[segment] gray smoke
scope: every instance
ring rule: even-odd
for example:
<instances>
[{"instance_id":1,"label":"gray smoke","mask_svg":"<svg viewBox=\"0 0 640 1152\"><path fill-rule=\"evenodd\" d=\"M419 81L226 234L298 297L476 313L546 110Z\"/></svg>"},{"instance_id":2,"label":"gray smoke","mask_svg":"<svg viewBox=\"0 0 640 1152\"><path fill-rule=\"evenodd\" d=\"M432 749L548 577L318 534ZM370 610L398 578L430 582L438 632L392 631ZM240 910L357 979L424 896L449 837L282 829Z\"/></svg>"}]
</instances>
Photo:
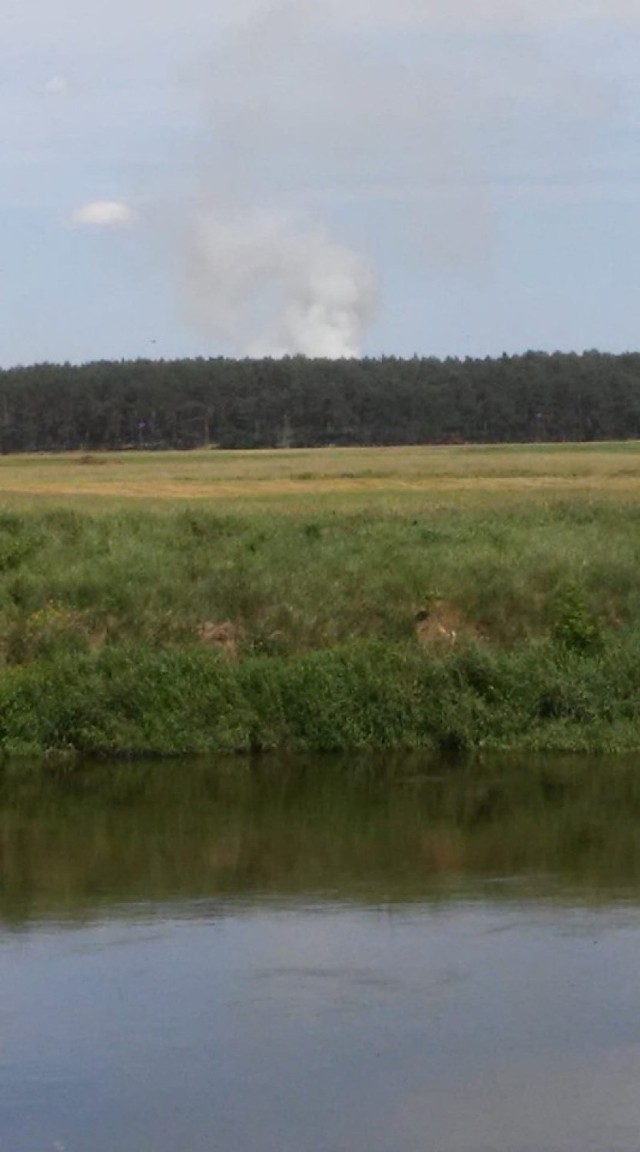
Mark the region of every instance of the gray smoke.
<instances>
[{"instance_id":1,"label":"gray smoke","mask_svg":"<svg viewBox=\"0 0 640 1152\"><path fill-rule=\"evenodd\" d=\"M331 175L331 148L340 142L346 94L339 76L343 62L335 60L335 26L326 4L291 0L255 15L222 44L212 60L206 86L206 132L196 194L191 207L187 256L187 311L202 331L224 339L233 351L243 354L280 356L290 354L336 358L357 356L376 305L376 282L370 259L338 237L315 193L320 171Z\"/></svg>"},{"instance_id":2,"label":"gray smoke","mask_svg":"<svg viewBox=\"0 0 640 1152\"><path fill-rule=\"evenodd\" d=\"M221 335L236 349L246 355L278 357L289 354L334 358L358 356L363 334L372 314L376 297L374 276L366 261L356 252L333 241L321 226L300 225L286 215L248 210L235 216L205 204L197 210L189 250L188 300L190 313L202 328Z\"/></svg>"},{"instance_id":3,"label":"gray smoke","mask_svg":"<svg viewBox=\"0 0 640 1152\"><path fill-rule=\"evenodd\" d=\"M607 96L594 76L580 74L573 38L556 38L552 51L539 30L554 26L560 6L544 0L374 0L286 0L271 6L266 0L225 36L208 62L196 188L190 200L186 269L188 317L207 333L225 341L235 353L340 357L358 355L377 301L375 267L384 265L394 276L476 272L491 256L496 215L518 196L537 196L540 185L556 196L558 187L588 176L595 135L608 124ZM567 12L581 10L580 0L564 0ZM605 0L590 0L589 10L599 11Z\"/></svg>"}]
</instances>

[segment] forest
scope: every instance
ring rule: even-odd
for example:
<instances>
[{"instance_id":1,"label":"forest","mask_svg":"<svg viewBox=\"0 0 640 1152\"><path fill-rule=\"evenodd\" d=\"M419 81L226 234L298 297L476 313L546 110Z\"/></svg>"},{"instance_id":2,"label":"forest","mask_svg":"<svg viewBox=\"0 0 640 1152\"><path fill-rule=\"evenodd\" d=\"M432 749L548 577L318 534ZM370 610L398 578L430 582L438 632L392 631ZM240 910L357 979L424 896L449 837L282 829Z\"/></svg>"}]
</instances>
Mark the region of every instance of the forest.
<instances>
[{"instance_id":1,"label":"forest","mask_svg":"<svg viewBox=\"0 0 640 1152\"><path fill-rule=\"evenodd\" d=\"M4 453L141 448L149 449L210 447L235 448L579 441L640 439L640 352L615 355L592 351L579 354L530 352L493 359L378 358L332 361L293 357L277 360L184 359L92 362L81 366L44 364L0 370L0 451Z\"/></svg>"}]
</instances>

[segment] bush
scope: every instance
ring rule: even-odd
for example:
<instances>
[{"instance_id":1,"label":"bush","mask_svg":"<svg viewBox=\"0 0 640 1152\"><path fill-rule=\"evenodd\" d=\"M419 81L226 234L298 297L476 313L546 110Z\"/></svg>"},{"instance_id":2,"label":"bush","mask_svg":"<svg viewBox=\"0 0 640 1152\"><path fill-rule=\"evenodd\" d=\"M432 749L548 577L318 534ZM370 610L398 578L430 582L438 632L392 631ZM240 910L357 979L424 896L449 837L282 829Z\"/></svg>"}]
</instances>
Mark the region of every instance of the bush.
<instances>
[{"instance_id":1,"label":"bush","mask_svg":"<svg viewBox=\"0 0 640 1152\"><path fill-rule=\"evenodd\" d=\"M555 643L574 652L586 653L602 649L602 636L599 621L589 608L582 592L575 584L569 584L556 593L552 605L552 636Z\"/></svg>"}]
</instances>

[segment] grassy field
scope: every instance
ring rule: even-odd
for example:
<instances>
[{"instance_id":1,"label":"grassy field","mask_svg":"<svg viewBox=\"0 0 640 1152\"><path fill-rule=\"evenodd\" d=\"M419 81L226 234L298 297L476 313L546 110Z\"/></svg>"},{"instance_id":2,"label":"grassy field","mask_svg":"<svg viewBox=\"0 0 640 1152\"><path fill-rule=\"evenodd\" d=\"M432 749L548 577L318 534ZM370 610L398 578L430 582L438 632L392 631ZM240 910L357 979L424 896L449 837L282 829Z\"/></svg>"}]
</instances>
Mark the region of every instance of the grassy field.
<instances>
[{"instance_id":1,"label":"grassy field","mask_svg":"<svg viewBox=\"0 0 640 1152\"><path fill-rule=\"evenodd\" d=\"M640 748L637 686L640 678L640 444L300 450L269 452L141 453L0 458L0 749L21 755L49 750L90 753L165 754L289 747L329 748L427 746L455 750L484 748Z\"/></svg>"},{"instance_id":2,"label":"grassy field","mask_svg":"<svg viewBox=\"0 0 640 1152\"><path fill-rule=\"evenodd\" d=\"M206 451L149 453L30 455L0 457L0 497L4 504L26 507L48 504L88 508L92 511L141 503L154 509L168 504L213 504L221 510L313 511L334 509L434 507L440 504L484 506L565 498L634 501L640 498L640 443L627 442L595 445L473 446L440 447L309 449L266 451Z\"/></svg>"}]
</instances>

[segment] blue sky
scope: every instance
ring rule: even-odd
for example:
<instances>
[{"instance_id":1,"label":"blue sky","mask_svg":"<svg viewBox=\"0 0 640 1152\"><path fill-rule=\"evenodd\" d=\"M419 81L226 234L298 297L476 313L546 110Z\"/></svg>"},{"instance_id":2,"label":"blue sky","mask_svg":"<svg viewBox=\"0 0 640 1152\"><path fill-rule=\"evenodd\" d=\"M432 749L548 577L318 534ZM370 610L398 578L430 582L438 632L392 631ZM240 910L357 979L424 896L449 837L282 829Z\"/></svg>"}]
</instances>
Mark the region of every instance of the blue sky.
<instances>
[{"instance_id":1,"label":"blue sky","mask_svg":"<svg viewBox=\"0 0 640 1152\"><path fill-rule=\"evenodd\" d=\"M385 0L115 0L97 7L82 0L4 0L0 54L0 364L45 360L80 361L104 357L305 353L309 355L492 355L535 348L624 350L640 347L640 4L618 0Z\"/></svg>"}]
</instances>

